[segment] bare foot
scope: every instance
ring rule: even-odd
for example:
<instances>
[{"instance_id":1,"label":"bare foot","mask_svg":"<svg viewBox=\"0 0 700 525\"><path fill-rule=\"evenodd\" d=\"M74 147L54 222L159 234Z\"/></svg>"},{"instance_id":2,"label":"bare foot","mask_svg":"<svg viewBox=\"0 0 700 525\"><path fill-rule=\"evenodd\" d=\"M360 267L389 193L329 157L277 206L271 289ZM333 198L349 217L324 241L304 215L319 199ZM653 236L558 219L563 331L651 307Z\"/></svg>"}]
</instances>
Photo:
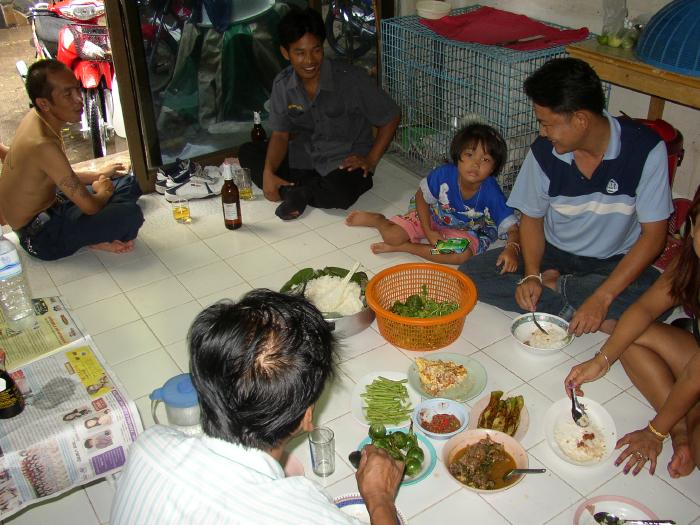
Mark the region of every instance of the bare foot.
<instances>
[{"instance_id":1,"label":"bare foot","mask_svg":"<svg viewBox=\"0 0 700 525\"><path fill-rule=\"evenodd\" d=\"M382 221L387 220L385 216L379 213L362 211L352 211L346 218L345 223L350 226L358 226L377 227Z\"/></svg>"},{"instance_id":2,"label":"bare foot","mask_svg":"<svg viewBox=\"0 0 700 525\"><path fill-rule=\"evenodd\" d=\"M686 425L682 425L682 429L674 430L671 434L671 439L674 452L672 458L667 467L669 473L672 478L677 478L689 475L696 467L689 444Z\"/></svg>"},{"instance_id":3,"label":"bare foot","mask_svg":"<svg viewBox=\"0 0 700 525\"><path fill-rule=\"evenodd\" d=\"M131 252L134 248L134 241L132 240L125 242L116 240L114 241L95 244L90 246L91 249L121 254Z\"/></svg>"},{"instance_id":4,"label":"bare foot","mask_svg":"<svg viewBox=\"0 0 700 525\"><path fill-rule=\"evenodd\" d=\"M370 245L371 251L376 254L381 253L389 253L399 251L396 246L393 246L385 242L377 242L379 243L374 243Z\"/></svg>"},{"instance_id":5,"label":"bare foot","mask_svg":"<svg viewBox=\"0 0 700 525\"><path fill-rule=\"evenodd\" d=\"M558 270L554 269L549 269L542 273L542 284L547 287L551 289L556 291L557 285L557 281L561 274Z\"/></svg>"}]
</instances>

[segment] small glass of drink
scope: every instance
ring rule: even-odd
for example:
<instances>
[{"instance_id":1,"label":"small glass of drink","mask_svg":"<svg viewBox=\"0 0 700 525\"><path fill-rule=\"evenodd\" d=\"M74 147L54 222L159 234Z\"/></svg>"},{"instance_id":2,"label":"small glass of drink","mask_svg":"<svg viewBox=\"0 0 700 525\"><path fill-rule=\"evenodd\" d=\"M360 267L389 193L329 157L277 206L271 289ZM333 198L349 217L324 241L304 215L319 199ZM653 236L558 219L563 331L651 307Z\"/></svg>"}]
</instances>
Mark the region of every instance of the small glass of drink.
<instances>
[{"instance_id":1,"label":"small glass of drink","mask_svg":"<svg viewBox=\"0 0 700 525\"><path fill-rule=\"evenodd\" d=\"M189 203L187 199L180 199L171 202L171 207L173 216L176 222L183 224L190 224L192 220L190 210Z\"/></svg>"},{"instance_id":2,"label":"small glass of drink","mask_svg":"<svg viewBox=\"0 0 700 525\"><path fill-rule=\"evenodd\" d=\"M253 200L254 198L250 173L250 169L246 168L237 168L234 173L234 181L237 187L238 187L240 199L245 200Z\"/></svg>"},{"instance_id":3,"label":"small glass of drink","mask_svg":"<svg viewBox=\"0 0 700 525\"><path fill-rule=\"evenodd\" d=\"M318 427L309 433L309 442L313 473L324 478L334 473L335 467L335 456L334 433L330 428L324 427Z\"/></svg>"}]
</instances>

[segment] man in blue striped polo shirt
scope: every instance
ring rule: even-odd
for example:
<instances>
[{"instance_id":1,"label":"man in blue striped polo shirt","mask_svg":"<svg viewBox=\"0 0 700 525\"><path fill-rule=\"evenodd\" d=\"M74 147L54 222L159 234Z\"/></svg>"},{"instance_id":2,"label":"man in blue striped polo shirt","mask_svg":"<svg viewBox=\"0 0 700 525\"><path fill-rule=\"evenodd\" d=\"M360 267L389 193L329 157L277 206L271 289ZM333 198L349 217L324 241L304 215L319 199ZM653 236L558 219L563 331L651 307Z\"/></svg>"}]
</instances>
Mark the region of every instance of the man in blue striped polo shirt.
<instances>
[{"instance_id":1,"label":"man in blue striped polo shirt","mask_svg":"<svg viewBox=\"0 0 700 525\"><path fill-rule=\"evenodd\" d=\"M558 315L570 321L570 331L578 335L601 330L609 334L621 315L658 277L659 272L650 266L665 246L667 220L672 211L665 144L652 130L629 119L611 117L605 110L605 98L600 79L588 64L578 59L563 58L550 60L524 82L525 93L532 100L541 133L532 145L522 166L507 205L522 212L521 227L522 260L518 272L501 275L496 265L497 250L466 261L460 268L476 282L480 301L511 311L541 311Z\"/></svg>"},{"instance_id":2,"label":"man in blue striped polo shirt","mask_svg":"<svg viewBox=\"0 0 700 525\"><path fill-rule=\"evenodd\" d=\"M340 510L318 484L303 475L286 475L282 467L285 445L301 432L313 430L313 409L333 371L335 359L335 340L329 327L318 310L303 298L264 290L253 290L237 302L222 301L208 307L196 317L188 336L192 381L199 398L203 436L188 436L170 427L156 425L145 431L131 447L128 463L120 479L110 515L111 525L223 525L227 524L254 525L361 525L361 521ZM385 450L369 445L363 449L356 479L373 525L397 525L397 516L394 499L403 476L404 464L391 458Z\"/></svg>"}]
</instances>

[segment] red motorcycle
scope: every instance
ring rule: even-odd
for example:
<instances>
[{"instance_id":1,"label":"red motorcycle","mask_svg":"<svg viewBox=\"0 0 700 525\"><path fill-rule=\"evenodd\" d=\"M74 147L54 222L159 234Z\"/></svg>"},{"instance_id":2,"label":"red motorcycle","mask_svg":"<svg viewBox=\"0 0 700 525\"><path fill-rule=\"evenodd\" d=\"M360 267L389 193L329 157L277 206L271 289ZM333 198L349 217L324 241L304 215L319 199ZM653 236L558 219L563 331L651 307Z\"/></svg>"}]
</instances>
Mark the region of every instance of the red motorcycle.
<instances>
[{"instance_id":1,"label":"red motorcycle","mask_svg":"<svg viewBox=\"0 0 700 525\"><path fill-rule=\"evenodd\" d=\"M91 138L94 157L101 157L107 154L107 144L113 133L112 116L113 112L112 85L114 74L107 28L97 24L105 13L103 0L65 0L50 4L42 3L35 4L30 10L29 17L32 28L32 43L36 50L37 59L55 58L65 64L75 75L81 84L83 93L83 112L81 118L81 131L84 138ZM16 65L22 77L26 77L27 66L20 60Z\"/></svg>"}]
</instances>

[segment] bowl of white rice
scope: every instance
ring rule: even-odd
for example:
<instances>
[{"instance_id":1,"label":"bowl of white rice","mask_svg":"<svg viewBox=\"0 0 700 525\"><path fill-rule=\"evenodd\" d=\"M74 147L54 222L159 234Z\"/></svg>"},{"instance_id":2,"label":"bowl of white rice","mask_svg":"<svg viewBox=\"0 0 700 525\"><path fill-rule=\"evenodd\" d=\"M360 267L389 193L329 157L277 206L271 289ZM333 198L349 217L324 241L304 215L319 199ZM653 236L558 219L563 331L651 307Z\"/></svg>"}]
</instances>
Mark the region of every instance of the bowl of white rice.
<instances>
[{"instance_id":1,"label":"bowl of white rice","mask_svg":"<svg viewBox=\"0 0 700 525\"><path fill-rule=\"evenodd\" d=\"M511 326L511 335L521 348L532 354L542 356L549 356L554 355L573 341L574 335L568 333L568 322L561 318L547 313L535 312L534 315L538 322L547 333L543 333L534 323L532 313L523 314L515 319Z\"/></svg>"},{"instance_id":2,"label":"bowl of white rice","mask_svg":"<svg viewBox=\"0 0 700 525\"><path fill-rule=\"evenodd\" d=\"M282 292L302 294L322 312L324 318L330 325L336 336L340 338L352 336L366 329L373 321L375 317L374 313L366 304L364 290L367 280L366 275L361 272L354 275L361 275L358 279L350 280L344 288L342 273L348 273L346 269L327 267L322 270L304 269L299 271L281 290Z\"/></svg>"}]
</instances>

